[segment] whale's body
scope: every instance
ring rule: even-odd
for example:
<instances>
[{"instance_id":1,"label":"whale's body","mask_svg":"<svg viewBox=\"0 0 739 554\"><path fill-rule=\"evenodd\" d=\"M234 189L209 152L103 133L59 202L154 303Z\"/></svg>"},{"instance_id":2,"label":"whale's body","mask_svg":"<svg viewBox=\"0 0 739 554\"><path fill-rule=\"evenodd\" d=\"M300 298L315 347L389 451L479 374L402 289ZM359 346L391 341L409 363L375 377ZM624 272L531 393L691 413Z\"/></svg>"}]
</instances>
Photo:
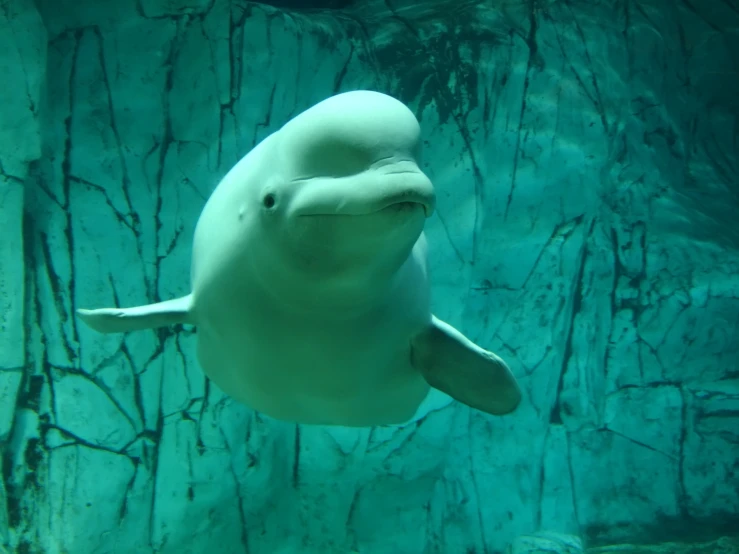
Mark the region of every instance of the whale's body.
<instances>
[{"instance_id":1,"label":"whale's body","mask_svg":"<svg viewBox=\"0 0 739 554\"><path fill-rule=\"evenodd\" d=\"M443 404L445 395L428 396L431 386L475 408L494 414L511 412L520 400L519 388L503 360L476 345L431 313L423 225L434 209L435 196L432 184L418 166L420 130L415 116L399 101L378 92L358 91L336 95L303 112L252 150L224 177L204 207L194 235L190 295L157 304L125 309L78 310L83 320L101 332L121 332L186 322L197 326L198 359L206 375L228 395L274 418L304 423L364 426L406 422L425 413L422 407Z\"/></svg>"}]
</instances>

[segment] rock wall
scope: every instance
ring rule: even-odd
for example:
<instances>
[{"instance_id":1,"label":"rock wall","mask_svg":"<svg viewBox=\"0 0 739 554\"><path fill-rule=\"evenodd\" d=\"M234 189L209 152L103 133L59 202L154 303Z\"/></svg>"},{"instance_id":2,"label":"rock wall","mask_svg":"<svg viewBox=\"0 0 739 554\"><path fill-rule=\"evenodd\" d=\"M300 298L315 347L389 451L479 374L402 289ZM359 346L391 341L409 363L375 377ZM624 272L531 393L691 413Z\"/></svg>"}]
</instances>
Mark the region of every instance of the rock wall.
<instances>
[{"instance_id":1,"label":"rock wall","mask_svg":"<svg viewBox=\"0 0 739 554\"><path fill-rule=\"evenodd\" d=\"M0 483L0 548L16 543L15 528L23 516L11 499L14 493L34 484L36 463L34 456L39 440L38 422L40 405L34 393L43 387L43 379L33 362L36 352L31 353L34 331L25 311L29 297L25 294L26 272L32 273L36 268L28 268L24 261L24 184L29 180L33 164L41 158L42 138L40 116L46 71L46 53L47 37L43 22L32 4L32 0L12 2L0 1L0 118L0 445L2 472Z\"/></svg>"},{"instance_id":2,"label":"rock wall","mask_svg":"<svg viewBox=\"0 0 739 554\"><path fill-rule=\"evenodd\" d=\"M500 552L517 536L541 530L582 535L588 543L715 537L739 527L739 234L734 218L739 205L738 9L729 1L670 4L655 1L459 2L438 14L429 3L369 2L346 12L291 12L234 0L127 1L0 0L0 82L11 84L0 91L0 435L2 450L0 544L22 553L204 553L422 553ZM425 169L439 188L438 214L428 223L436 312L509 360L525 389L525 404L513 415L495 419L453 404L406 428L342 429L278 424L230 401L204 379L193 358L193 337L184 328L104 337L77 326L74 307L152 302L187 292L191 232L205 200L221 176L256 143L300 111L335 92L368 87L398 96L416 111L426 135Z\"/></svg>"}]
</instances>

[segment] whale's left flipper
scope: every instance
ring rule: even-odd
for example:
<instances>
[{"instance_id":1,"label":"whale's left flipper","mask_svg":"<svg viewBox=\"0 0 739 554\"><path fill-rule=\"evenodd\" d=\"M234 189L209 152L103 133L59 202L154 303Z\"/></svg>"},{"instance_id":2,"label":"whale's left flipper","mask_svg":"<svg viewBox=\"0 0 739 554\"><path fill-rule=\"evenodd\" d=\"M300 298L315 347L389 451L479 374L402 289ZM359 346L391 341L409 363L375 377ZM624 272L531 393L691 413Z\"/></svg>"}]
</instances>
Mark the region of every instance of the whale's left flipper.
<instances>
[{"instance_id":1,"label":"whale's left flipper","mask_svg":"<svg viewBox=\"0 0 739 554\"><path fill-rule=\"evenodd\" d=\"M412 340L412 362L431 386L447 394L458 401L471 407L493 415L503 415L514 411L521 402L521 390L515 378L506 364L500 357L479 347L450 325L433 316L430 324Z\"/></svg>"}]
</instances>

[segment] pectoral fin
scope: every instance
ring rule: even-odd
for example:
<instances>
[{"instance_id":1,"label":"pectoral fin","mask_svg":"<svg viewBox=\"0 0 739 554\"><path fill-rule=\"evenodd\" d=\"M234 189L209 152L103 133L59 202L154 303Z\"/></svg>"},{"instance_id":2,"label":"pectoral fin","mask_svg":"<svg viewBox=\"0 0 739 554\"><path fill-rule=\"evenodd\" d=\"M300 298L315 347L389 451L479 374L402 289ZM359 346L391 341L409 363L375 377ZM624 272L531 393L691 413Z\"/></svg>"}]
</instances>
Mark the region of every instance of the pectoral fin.
<instances>
[{"instance_id":1,"label":"pectoral fin","mask_svg":"<svg viewBox=\"0 0 739 554\"><path fill-rule=\"evenodd\" d=\"M158 303L129 308L108 308L92 310L78 309L77 313L81 320L94 330L103 333L113 333L133 331L179 324L192 323L190 315L191 295L182 297Z\"/></svg>"},{"instance_id":2,"label":"pectoral fin","mask_svg":"<svg viewBox=\"0 0 739 554\"><path fill-rule=\"evenodd\" d=\"M521 392L517 381L504 361L496 355L479 347L450 325L433 316L430 325L412 340L412 362L431 386L447 394L458 401L471 407L493 415L502 415L512 412L520 404Z\"/></svg>"}]
</instances>

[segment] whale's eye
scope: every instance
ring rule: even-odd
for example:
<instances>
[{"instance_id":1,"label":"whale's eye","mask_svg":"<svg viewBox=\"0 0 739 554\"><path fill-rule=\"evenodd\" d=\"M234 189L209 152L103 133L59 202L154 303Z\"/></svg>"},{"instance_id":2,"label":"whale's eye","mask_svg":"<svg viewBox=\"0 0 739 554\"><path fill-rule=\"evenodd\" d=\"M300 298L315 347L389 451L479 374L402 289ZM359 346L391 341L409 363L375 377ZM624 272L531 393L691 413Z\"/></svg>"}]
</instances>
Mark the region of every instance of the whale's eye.
<instances>
[{"instance_id":1,"label":"whale's eye","mask_svg":"<svg viewBox=\"0 0 739 554\"><path fill-rule=\"evenodd\" d=\"M265 208L270 209L274 207L276 203L275 195L271 193L269 193L264 196L263 200L263 204Z\"/></svg>"}]
</instances>

